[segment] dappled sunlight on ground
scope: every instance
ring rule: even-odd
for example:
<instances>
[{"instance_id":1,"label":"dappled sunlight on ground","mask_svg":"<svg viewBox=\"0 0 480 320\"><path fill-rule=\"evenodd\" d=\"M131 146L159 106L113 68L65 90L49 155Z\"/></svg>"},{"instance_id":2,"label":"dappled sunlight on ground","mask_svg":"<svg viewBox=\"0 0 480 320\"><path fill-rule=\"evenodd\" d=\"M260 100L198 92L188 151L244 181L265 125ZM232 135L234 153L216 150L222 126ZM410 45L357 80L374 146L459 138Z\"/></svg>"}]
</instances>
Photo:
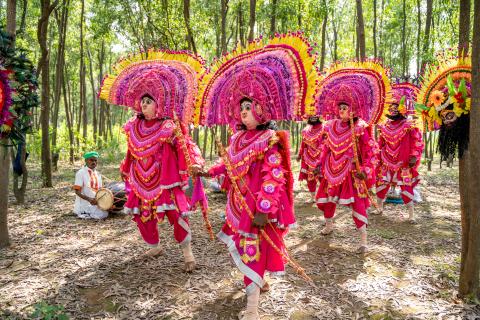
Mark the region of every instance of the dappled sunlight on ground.
<instances>
[{"instance_id":1,"label":"dappled sunlight on ground","mask_svg":"<svg viewBox=\"0 0 480 320\"><path fill-rule=\"evenodd\" d=\"M0 252L0 311L14 319L20 319L31 313L33 304L42 300L52 305L62 305L73 319L235 319L245 304L241 274L233 265L224 246L217 241L209 241L200 213L192 217L193 249L199 268L191 274L184 274L182 252L173 239L173 229L166 223L161 225L161 243L166 250L159 258L142 258L142 254L146 249L133 223L121 215L113 216L104 221L85 221L77 219L72 213L74 194L69 187L73 181L75 169L62 163L60 169L62 173L54 175L55 189L41 189L38 178L38 167L33 169L26 206L11 204L9 214L12 246ZM336 217L334 234L324 237L319 233L324 221L318 210L308 202L309 196L304 185L295 183L296 212L300 227L289 234L287 242L291 256L302 266L315 282L310 286L289 268L286 278L270 278L271 291L262 295L260 306L262 319L459 319L480 314L478 309L461 303L456 297L460 247L460 214L456 168L440 171L436 168L423 180L421 189L424 202L416 206L418 224L412 225L407 222L406 207L387 204L383 216L370 215L369 237L370 251L363 257L355 254L358 238L350 213L341 207ZM214 230L221 229L225 195L211 193L210 197L211 219ZM116 165L101 166L101 173L118 180Z\"/></svg>"}]
</instances>

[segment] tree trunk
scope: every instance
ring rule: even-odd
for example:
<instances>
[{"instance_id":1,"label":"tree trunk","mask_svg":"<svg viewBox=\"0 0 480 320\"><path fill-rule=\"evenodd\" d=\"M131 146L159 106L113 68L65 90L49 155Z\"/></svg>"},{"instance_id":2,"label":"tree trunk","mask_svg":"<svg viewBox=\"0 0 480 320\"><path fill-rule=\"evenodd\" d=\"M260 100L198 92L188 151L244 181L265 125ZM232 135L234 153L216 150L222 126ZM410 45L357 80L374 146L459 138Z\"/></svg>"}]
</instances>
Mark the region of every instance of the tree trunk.
<instances>
[{"instance_id":1,"label":"tree trunk","mask_svg":"<svg viewBox=\"0 0 480 320\"><path fill-rule=\"evenodd\" d=\"M328 12L327 10L325 1L324 0L325 10L325 14L324 19L322 24L321 37L322 37L321 52L320 69L321 71L324 67L325 61L326 41L326 30L327 26Z\"/></svg>"},{"instance_id":2,"label":"tree trunk","mask_svg":"<svg viewBox=\"0 0 480 320\"><path fill-rule=\"evenodd\" d=\"M378 57L381 58L385 57L384 56L384 52L383 43L382 38L383 40L383 30L384 14L385 0L382 0L381 9L380 21L379 34L379 42L378 40L379 53Z\"/></svg>"},{"instance_id":3,"label":"tree trunk","mask_svg":"<svg viewBox=\"0 0 480 320\"><path fill-rule=\"evenodd\" d=\"M238 20L239 34L240 42L242 47L245 47L245 28L244 23L243 8L242 3L244 2L240 2L237 13ZM206 133L208 131L207 129Z\"/></svg>"},{"instance_id":4,"label":"tree trunk","mask_svg":"<svg viewBox=\"0 0 480 320\"><path fill-rule=\"evenodd\" d=\"M97 127L98 123L97 118L97 96L95 92L95 83L93 75L93 57L90 51L90 49L87 45L87 53L89 61L89 77L91 86L92 94L92 112L93 118L92 116L93 124L93 135L94 143L97 143Z\"/></svg>"},{"instance_id":5,"label":"tree trunk","mask_svg":"<svg viewBox=\"0 0 480 320\"><path fill-rule=\"evenodd\" d=\"M0 248L6 247L10 245L9 231L8 226L8 195L10 160L8 155L9 151L8 147L5 146L9 144L8 139L2 139L0 142L0 202Z\"/></svg>"},{"instance_id":6,"label":"tree trunk","mask_svg":"<svg viewBox=\"0 0 480 320\"><path fill-rule=\"evenodd\" d=\"M338 61L338 39L338 33L337 26L335 20L335 15L332 19L333 35L333 48L334 46L333 54L333 58L334 62Z\"/></svg>"},{"instance_id":7,"label":"tree trunk","mask_svg":"<svg viewBox=\"0 0 480 320\"><path fill-rule=\"evenodd\" d=\"M197 51L193 36L193 33L190 24L190 0L184 0L183 3L183 12L187 33L187 38L191 48L194 53L197 54Z\"/></svg>"},{"instance_id":8,"label":"tree trunk","mask_svg":"<svg viewBox=\"0 0 480 320\"><path fill-rule=\"evenodd\" d=\"M407 63L407 53L406 32L406 22L407 18L406 7L406 0L403 0L403 10L402 31L402 73L403 77L406 77L407 73L408 66Z\"/></svg>"},{"instance_id":9,"label":"tree trunk","mask_svg":"<svg viewBox=\"0 0 480 320\"><path fill-rule=\"evenodd\" d=\"M254 32L256 17L255 18L256 12L256 0L250 0L250 9L249 28L249 33L248 40L251 41L254 39Z\"/></svg>"},{"instance_id":10,"label":"tree trunk","mask_svg":"<svg viewBox=\"0 0 480 320\"><path fill-rule=\"evenodd\" d=\"M422 62L421 67L427 56L428 50L429 50L430 38L430 32L432 21L433 1L434 0L427 0L427 6L426 23L425 27L424 40L422 54Z\"/></svg>"},{"instance_id":11,"label":"tree trunk","mask_svg":"<svg viewBox=\"0 0 480 320\"><path fill-rule=\"evenodd\" d=\"M10 162L9 153L9 147L10 142L7 138L0 139L0 249L10 245L10 242L8 226L8 211L9 177ZM12 46L15 45L16 21L16 1L8 0L7 3L7 32L12 38Z\"/></svg>"},{"instance_id":12,"label":"tree trunk","mask_svg":"<svg viewBox=\"0 0 480 320\"><path fill-rule=\"evenodd\" d=\"M63 72L65 59L64 59L66 35L68 15L68 9L69 1L64 1L64 2L60 18L57 11L55 13L55 17L57 22L59 38L59 42L57 50L57 59L55 68L55 72L54 103L54 110L52 120L52 148L53 153L57 154L59 150L56 150L59 107L63 82ZM56 170L58 164L54 162L54 169Z\"/></svg>"},{"instance_id":13,"label":"tree trunk","mask_svg":"<svg viewBox=\"0 0 480 320\"><path fill-rule=\"evenodd\" d=\"M278 0L272 0L272 6L270 24L270 35L272 36L275 34L276 30L276 16L277 6Z\"/></svg>"},{"instance_id":14,"label":"tree trunk","mask_svg":"<svg viewBox=\"0 0 480 320\"><path fill-rule=\"evenodd\" d=\"M476 177L471 173L480 171L480 128L477 123L480 123L480 21L480 0L474 0L474 19L472 49L472 102L470 114L470 123L469 142L468 149L460 160L460 167L459 182L462 217L462 243L461 264L459 284L459 295L468 298L479 298L479 275L480 267L479 263L480 247L480 235L478 231L480 227L480 197L477 196ZM460 14L460 30L469 30L469 25L462 26L463 23L469 23L469 19L463 20ZM459 48L464 44L459 43ZM470 12L464 12L466 16ZM461 3L461 7L466 5ZM458 40L462 41L462 37Z\"/></svg>"},{"instance_id":15,"label":"tree trunk","mask_svg":"<svg viewBox=\"0 0 480 320\"><path fill-rule=\"evenodd\" d=\"M99 127L99 136L103 138L105 138L105 112L106 104L104 100L101 100L100 103ZM100 83L102 82L103 72L103 67L105 59L105 43L103 39L101 45L101 46L98 58L99 63L98 67L99 71L98 78L98 82Z\"/></svg>"},{"instance_id":16,"label":"tree trunk","mask_svg":"<svg viewBox=\"0 0 480 320\"><path fill-rule=\"evenodd\" d=\"M366 57L365 44L365 33L364 22L362 4L362 0L356 0L357 22L357 39L359 50L359 54L361 59L365 59Z\"/></svg>"},{"instance_id":17,"label":"tree trunk","mask_svg":"<svg viewBox=\"0 0 480 320\"><path fill-rule=\"evenodd\" d=\"M74 142L73 125L72 120L71 105L69 102L67 88L66 70L65 66L62 70L63 76L62 86L63 92L64 104L67 126L67 128L69 136L69 160L70 164L73 164L74 160Z\"/></svg>"},{"instance_id":18,"label":"tree trunk","mask_svg":"<svg viewBox=\"0 0 480 320\"><path fill-rule=\"evenodd\" d=\"M12 43L14 44L15 43L16 31L16 6L17 8L16 0L7 0L6 17L7 21L6 28L6 32L11 35L13 39Z\"/></svg>"},{"instance_id":19,"label":"tree trunk","mask_svg":"<svg viewBox=\"0 0 480 320\"><path fill-rule=\"evenodd\" d=\"M421 5L420 0L417 0L417 28L418 26L417 33L417 75L419 75L421 70Z\"/></svg>"},{"instance_id":20,"label":"tree trunk","mask_svg":"<svg viewBox=\"0 0 480 320\"><path fill-rule=\"evenodd\" d=\"M463 54L467 55L469 50L470 32L470 17L471 5L470 0L460 0L460 11L459 18L460 16L459 31L459 46L458 51L459 51L458 55L460 56Z\"/></svg>"},{"instance_id":21,"label":"tree trunk","mask_svg":"<svg viewBox=\"0 0 480 320\"><path fill-rule=\"evenodd\" d=\"M85 0L81 0L81 5L80 28L80 80L79 78L80 84L80 103L82 110L82 137L87 140L87 130L88 118L87 114L86 93L86 68L84 58L84 18Z\"/></svg>"},{"instance_id":22,"label":"tree trunk","mask_svg":"<svg viewBox=\"0 0 480 320\"><path fill-rule=\"evenodd\" d=\"M221 0L221 13L220 11L221 17L221 50L224 55L227 51L227 43L226 39L227 35L225 34L227 33L226 28L226 22L228 10L228 0Z\"/></svg>"},{"instance_id":23,"label":"tree trunk","mask_svg":"<svg viewBox=\"0 0 480 320\"><path fill-rule=\"evenodd\" d=\"M208 127L205 126L204 129L204 138L202 150L202 155L205 160L206 157L206 153L208 141L208 135L209 131Z\"/></svg>"},{"instance_id":24,"label":"tree trunk","mask_svg":"<svg viewBox=\"0 0 480 320\"><path fill-rule=\"evenodd\" d=\"M373 21L373 36L374 54L375 59L377 56L377 0L373 0L373 16L374 14Z\"/></svg>"},{"instance_id":25,"label":"tree trunk","mask_svg":"<svg viewBox=\"0 0 480 320\"><path fill-rule=\"evenodd\" d=\"M41 158L42 160L42 182L44 187L52 187L51 156L50 148L49 129L50 102L49 89L49 54L47 45L48 27L49 18L52 11L59 1L57 0L52 4L50 4L50 0L41 0L41 16L38 22L37 31L37 37L41 51L41 55L39 63L41 71L41 120L42 142Z\"/></svg>"}]
</instances>

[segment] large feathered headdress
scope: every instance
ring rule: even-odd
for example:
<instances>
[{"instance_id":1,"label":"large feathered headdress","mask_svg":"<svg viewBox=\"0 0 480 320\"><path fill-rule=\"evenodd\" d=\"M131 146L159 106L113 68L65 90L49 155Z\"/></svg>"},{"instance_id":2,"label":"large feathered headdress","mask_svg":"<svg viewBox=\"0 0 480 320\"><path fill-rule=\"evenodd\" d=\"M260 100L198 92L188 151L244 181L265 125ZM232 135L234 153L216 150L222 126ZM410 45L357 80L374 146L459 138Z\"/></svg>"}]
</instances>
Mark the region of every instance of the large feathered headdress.
<instances>
[{"instance_id":1,"label":"large feathered headdress","mask_svg":"<svg viewBox=\"0 0 480 320\"><path fill-rule=\"evenodd\" d=\"M422 114L429 130L433 130L442 125L442 113L448 111L454 112L457 118L469 113L471 104L471 81L472 77L471 56L460 58L452 55L450 50L437 55L437 60L433 63L427 65L424 73L420 91L417 98L416 110Z\"/></svg>"},{"instance_id":2,"label":"large feathered headdress","mask_svg":"<svg viewBox=\"0 0 480 320\"><path fill-rule=\"evenodd\" d=\"M254 103L256 113L262 121L275 120L301 120L304 115L314 114L315 110L313 106L316 80L318 75L315 66L315 56L311 54L312 49L308 42L301 33L291 33L283 35L279 35L269 40L258 39L248 44L245 49L240 46L214 63L212 70L203 80L201 89L202 95L201 112L196 112L199 116L197 123L209 125L218 124L229 124L234 127L241 122L240 113L240 101L245 98L251 99Z\"/></svg>"},{"instance_id":3,"label":"large feathered headdress","mask_svg":"<svg viewBox=\"0 0 480 320\"><path fill-rule=\"evenodd\" d=\"M405 116L411 115L415 114L415 103L416 99L419 89L419 87L412 83L408 82L404 82L400 83L392 84L392 104L397 104L398 106L399 113ZM386 109L390 105L386 104Z\"/></svg>"},{"instance_id":4,"label":"large feathered headdress","mask_svg":"<svg viewBox=\"0 0 480 320\"><path fill-rule=\"evenodd\" d=\"M197 101L198 86L206 71L203 59L186 51L174 52L175 51L149 49L148 51L131 55L118 61L114 67L112 74L105 76L99 94L101 98L112 104L124 106L131 108L137 112L141 112L140 100L145 95L149 95L154 99L157 105L156 115L160 118L165 117L171 118L176 117L183 122L190 123L195 117L194 112Z\"/></svg>"},{"instance_id":5,"label":"large feathered headdress","mask_svg":"<svg viewBox=\"0 0 480 320\"><path fill-rule=\"evenodd\" d=\"M389 77L389 71L376 61L367 60L362 62L356 61L338 62L327 68L322 72L318 92L315 101L317 113L327 120L338 117L339 111L339 104L344 103L350 106L355 115L363 119L370 125L378 123L384 117L384 109L385 103L391 100L391 87Z\"/></svg>"}]
</instances>

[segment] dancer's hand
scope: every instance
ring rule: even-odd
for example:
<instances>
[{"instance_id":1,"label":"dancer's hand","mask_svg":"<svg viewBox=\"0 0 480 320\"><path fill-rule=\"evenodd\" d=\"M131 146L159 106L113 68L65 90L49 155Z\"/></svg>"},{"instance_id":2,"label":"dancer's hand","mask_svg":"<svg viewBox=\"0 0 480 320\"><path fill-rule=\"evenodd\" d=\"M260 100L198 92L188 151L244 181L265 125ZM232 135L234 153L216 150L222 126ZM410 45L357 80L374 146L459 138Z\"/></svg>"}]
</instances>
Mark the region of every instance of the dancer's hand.
<instances>
[{"instance_id":1,"label":"dancer's hand","mask_svg":"<svg viewBox=\"0 0 480 320\"><path fill-rule=\"evenodd\" d=\"M253 226L260 228L263 228L268 222L268 214L262 213L256 213L254 218L253 221Z\"/></svg>"},{"instance_id":2,"label":"dancer's hand","mask_svg":"<svg viewBox=\"0 0 480 320\"><path fill-rule=\"evenodd\" d=\"M409 167L412 168L416 165L417 161L417 158L415 156L411 156L409 159Z\"/></svg>"},{"instance_id":3,"label":"dancer's hand","mask_svg":"<svg viewBox=\"0 0 480 320\"><path fill-rule=\"evenodd\" d=\"M191 172L193 176L198 176L199 174L203 169L201 166L195 164L190 167Z\"/></svg>"},{"instance_id":4,"label":"dancer's hand","mask_svg":"<svg viewBox=\"0 0 480 320\"><path fill-rule=\"evenodd\" d=\"M317 166L313 171L314 176L315 175L319 175L321 171L321 166Z\"/></svg>"},{"instance_id":5,"label":"dancer's hand","mask_svg":"<svg viewBox=\"0 0 480 320\"><path fill-rule=\"evenodd\" d=\"M360 172L355 173L355 175L358 179L363 180L365 180L367 178L367 174L366 176L365 172L362 171Z\"/></svg>"},{"instance_id":6,"label":"dancer's hand","mask_svg":"<svg viewBox=\"0 0 480 320\"><path fill-rule=\"evenodd\" d=\"M297 154L296 161L300 161L301 159L301 155L299 154L298 156Z\"/></svg>"},{"instance_id":7,"label":"dancer's hand","mask_svg":"<svg viewBox=\"0 0 480 320\"><path fill-rule=\"evenodd\" d=\"M98 202L97 201L95 198L90 198L89 201L90 204L93 205L97 205Z\"/></svg>"}]
</instances>

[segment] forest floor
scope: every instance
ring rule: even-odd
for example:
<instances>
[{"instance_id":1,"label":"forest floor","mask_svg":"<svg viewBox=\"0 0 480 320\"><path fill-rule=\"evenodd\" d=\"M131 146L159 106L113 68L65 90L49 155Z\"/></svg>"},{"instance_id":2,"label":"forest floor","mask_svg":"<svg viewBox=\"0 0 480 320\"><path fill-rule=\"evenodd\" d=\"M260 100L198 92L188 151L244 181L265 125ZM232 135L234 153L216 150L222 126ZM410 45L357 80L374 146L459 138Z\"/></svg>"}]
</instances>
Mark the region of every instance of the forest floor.
<instances>
[{"instance_id":1,"label":"forest floor","mask_svg":"<svg viewBox=\"0 0 480 320\"><path fill-rule=\"evenodd\" d=\"M61 164L58 172L54 174L54 188L41 188L38 164L32 169L26 205L16 205L12 196L9 212L11 247L0 251L0 319L27 319L42 301L46 313L54 313L61 306L71 319L235 319L245 305L242 276L232 263L225 247L218 240L210 241L204 229L201 214L194 215L190 221L194 237L193 248L199 268L191 274L182 273L183 262L181 251L172 236L172 228L166 223L161 225L161 242L167 251L159 258L142 258L145 247L133 223L120 214L103 221L80 220L72 214L74 195L70 187L74 179L75 166ZM314 280L315 286L308 285L289 266L285 278L270 278L271 291L260 296L261 319L479 319L479 307L462 303L456 296L460 256L460 215L458 185L458 167L440 170L437 163L428 175L422 167L423 181L420 188L424 201L416 206L418 224L412 225L407 222L406 208L388 203L382 216L370 215L369 236L370 252L363 257L355 254L358 238L349 212L343 208L338 209L335 233L327 238L318 233L324 221L318 210L307 203L308 195L304 184L295 186L295 206L299 227L286 237L290 253ZM225 194L210 193L211 219L215 232L221 228ZM116 177L116 165L100 164L100 170L105 176Z\"/></svg>"}]
</instances>

